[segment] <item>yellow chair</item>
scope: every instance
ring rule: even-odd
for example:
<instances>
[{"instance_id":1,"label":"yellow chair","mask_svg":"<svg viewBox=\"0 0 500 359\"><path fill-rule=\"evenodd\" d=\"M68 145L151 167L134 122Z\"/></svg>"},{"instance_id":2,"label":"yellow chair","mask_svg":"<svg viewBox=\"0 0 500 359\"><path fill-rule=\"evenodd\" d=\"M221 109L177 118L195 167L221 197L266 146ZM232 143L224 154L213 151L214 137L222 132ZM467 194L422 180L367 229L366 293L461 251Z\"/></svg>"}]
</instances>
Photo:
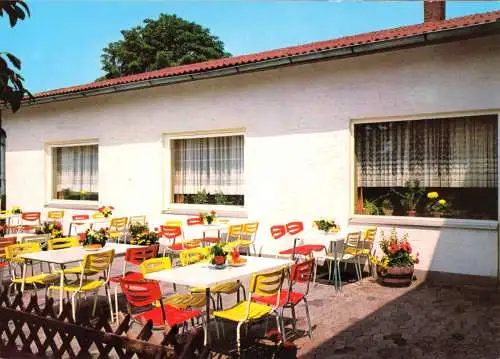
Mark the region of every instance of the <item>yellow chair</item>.
<instances>
[{"instance_id":1,"label":"yellow chair","mask_svg":"<svg viewBox=\"0 0 500 359\"><path fill-rule=\"evenodd\" d=\"M77 237L68 237L64 238L59 238L49 239L48 242L48 250L55 250L69 248L74 247L78 247L79 245L79 238Z\"/></svg>"},{"instance_id":2,"label":"yellow chair","mask_svg":"<svg viewBox=\"0 0 500 359\"><path fill-rule=\"evenodd\" d=\"M144 275L149 273L156 272L162 270L167 270L171 269L171 261L169 257L162 257L160 258L153 258L143 261L140 265L140 272Z\"/></svg>"},{"instance_id":3,"label":"yellow chair","mask_svg":"<svg viewBox=\"0 0 500 359\"><path fill-rule=\"evenodd\" d=\"M240 329L242 325L260 319L273 312L277 313L276 310L279 306L281 290L287 268L281 268L281 269L266 273L253 274L250 285L250 292L255 295L268 297L275 295L277 296L276 304L273 306L257 303L252 301L252 295L249 295L248 300L243 301L228 309L220 311L213 312L214 317L224 319L238 323L237 328L237 346L238 354L241 355L241 350ZM276 314L277 326L282 332L279 316Z\"/></svg>"},{"instance_id":4,"label":"yellow chair","mask_svg":"<svg viewBox=\"0 0 500 359\"><path fill-rule=\"evenodd\" d=\"M64 284L62 291L71 293L73 318L76 320L76 296L82 293L95 293L92 315L95 315L95 311L97 302L97 293L100 288L104 287L108 298L110 309L111 318L113 318L111 296L109 286L109 278L110 270L114 257L114 250L111 250L103 252L88 254L84 257L80 278L76 280ZM89 272L102 273L102 275L96 279L88 279L86 275ZM60 285L53 285L49 287L49 291L62 289ZM64 298L60 298L61 302Z\"/></svg>"},{"instance_id":5,"label":"yellow chair","mask_svg":"<svg viewBox=\"0 0 500 359\"><path fill-rule=\"evenodd\" d=\"M181 220L167 220L162 224L165 226L171 226L182 227L183 223Z\"/></svg>"},{"instance_id":6,"label":"yellow chair","mask_svg":"<svg viewBox=\"0 0 500 359\"><path fill-rule=\"evenodd\" d=\"M146 225L146 227L148 223L147 221L147 217L146 215L142 215L140 216L130 216L128 223L131 224L137 224Z\"/></svg>"},{"instance_id":7,"label":"yellow chair","mask_svg":"<svg viewBox=\"0 0 500 359\"><path fill-rule=\"evenodd\" d=\"M125 243L126 235L126 229L128 221L128 217L118 217L120 218L115 218L111 219L110 225L109 228L109 237L119 242L122 237Z\"/></svg>"},{"instance_id":8,"label":"yellow chair","mask_svg":"<svg viewBox=\"0 0 500 359\"><path fill-rule=\"evenodd\" d=\"M234 225L230 225L228 228L226 243L224 244L223 249L228 252L232 251L234 248L239 246L239 240L241 239L241 235L243 230L243 224L236 224Z\"/></svg>"},{"instance_id":9,"label":"yellow chair","mask_svg":"<svg viewBox=\"0 0 500 359\"><path fill-rule=\"evenodd\" d=\"M216 295L217 299L217 305L213 307L222 311L223 306L222 299L222 294L232 294L237 293L239 298L239 294L240 288L243 292L244 297L246 300L246 293L244 288L239 281L233 281L231 282L221 283L210 288L210 292ZM180 251L180 260L182 266L191 265L199 262L208 260L210 248L208 247L202 247L200 248L196 248L184 250ZM206 292L206 288L196 287L191 289L191 294L203 294Z\"/></svg>"},{"instance_id":10,"label":"yellow chair","mask_svg":"<svg viewBox=\"0 0 500 359\"><path fill-rule=\"evenodd\" d=\"M43 273L41 263L40 264L40 269L41 273L37 274L34 274L33 265L34 263L18 256L24 254L40 252L41 248L39 242L28 242L30 243L15 244L5 247L6 259L9 263L9 267L11 275L11 283L9 286L8 294L12 288L18 285L22 287L27 284L32 285L37 289L37 285L47 286L47 285L59 280L59 275L50 273ZM25 272L22 267L25 265L30 265L31 269L31 276L21 275L17 275L16 271L16 267L21 267L21 273Z\"/></svg>"},{"instance_id":11,"label":"yellow chair","mask_svg":"<svg viewBox=\"0 0 500 359\"><path fill-rule=\"evenodd\" d=\"M238 243L238 247L241 248L246 248L248 249L248 253L251 254L250 249L251 246L255 255L257 255L255 247L255 243L256 235L258 229L259 223L258 221L253 221L255 222L251 222L243 224L242 232L241 233L240 238L241 238Z\"/></svg>"},{"instance_id":12,"label":"yellow chair","mask_svg":"<svg viewBox=\"0 0 500 359\"><path fill-rule=\"evenodd\" d=\"M47 218L49 222L59 223L63 224L62 223L64 216L64 211L60 210L58 211L49 211L47 214Z\"/></svg>"},{"instance_id":13,"label":"yellow chair","mask_svg":"<svg viewBox=\"0 0 500 359\"><path fill-rule=\"evenodd\" d=\"M92 212L91 218L95 220L99 220L104 219L106 218L103 213L99 212L94 212L93 214Z\"/></svg>"}]
</instances>

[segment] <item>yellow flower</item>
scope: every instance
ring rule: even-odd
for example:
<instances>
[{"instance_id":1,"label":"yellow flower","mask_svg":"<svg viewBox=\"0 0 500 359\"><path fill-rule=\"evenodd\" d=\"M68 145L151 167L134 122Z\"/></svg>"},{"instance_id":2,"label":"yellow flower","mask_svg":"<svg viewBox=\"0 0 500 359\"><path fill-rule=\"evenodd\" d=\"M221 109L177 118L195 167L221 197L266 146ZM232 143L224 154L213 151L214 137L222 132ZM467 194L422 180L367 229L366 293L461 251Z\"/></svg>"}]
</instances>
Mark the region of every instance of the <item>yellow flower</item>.
<instances>
[{"instance_id":1,"label":"yellow flower","mask_svg":"<svg viewBox=\"0 0 500 359\"><path fill-rule=\"evenodd\" d=\"M446 205L446 203L447 203L445 199L441 199L437 202L442 205Z\"/></svg>"},{"instance_id":2,"label":"yellow flower","mask_svg":"<svg viewBox=\"0 0 500 359\"><path fill-rule=\"evenodd\" d=\"M439 194L436 192L429 192L427 195L428 198L430 199L434 199L438 198Z\"/></svg>"}]
</instances>

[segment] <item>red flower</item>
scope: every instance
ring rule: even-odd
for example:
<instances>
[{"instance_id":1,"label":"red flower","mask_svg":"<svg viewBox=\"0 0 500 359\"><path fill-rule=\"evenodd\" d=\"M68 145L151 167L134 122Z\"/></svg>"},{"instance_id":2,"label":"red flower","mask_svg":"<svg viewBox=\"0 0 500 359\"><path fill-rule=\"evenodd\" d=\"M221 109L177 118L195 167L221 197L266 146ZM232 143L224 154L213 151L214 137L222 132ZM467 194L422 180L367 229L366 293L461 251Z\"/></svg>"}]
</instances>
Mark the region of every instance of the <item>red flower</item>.
<instances>
[{"instance_id":1,"label":"red flower","mask_svg":"<svg viewBox=\"0 0 500 359\"><path fill-rule=\"evenodd\" d=\"M154 230L156 233L158 231L158 227L155 227Z\"/></svg>"},{"instance_id":2,"label":"red flower","mask_svg":"<svg viewBox=\"0 0 500 359\"><path fill-rule=\"evenodd\" d=\"M412 252L412 248L409 242L404 242L402 245L402 249L403 249L409 253L410 253Z\"/></svg>"},{"instance_id":3,"label":"red flower","mask_svg":"<svg viewBox=\"0 0 500 359\"><path fill-rule=\"evenodd\" d=\"M398 244L394 243L389 246L388 250L391 254L395 254L396 253L400 250L400 246Z\"/></svg>"},{"instance_id":4,"label":"red flower","mask_svg":"<svg viewBox=\"0 0 500 359\"><path fill-rule=\"evenodd\" d=\"M103 207L99 207L98 210L100 212L104 211L103 210Z\"/></svg>"},{"instance_id":5,"label":"red flower","mask_svg":"<svg viewBox=\"0 0 500 359\"><path fill-rule=\"evenodd\" d=\"M216 213L213 209L210 213L215 216Z\"/></svg>"}]
</instances>

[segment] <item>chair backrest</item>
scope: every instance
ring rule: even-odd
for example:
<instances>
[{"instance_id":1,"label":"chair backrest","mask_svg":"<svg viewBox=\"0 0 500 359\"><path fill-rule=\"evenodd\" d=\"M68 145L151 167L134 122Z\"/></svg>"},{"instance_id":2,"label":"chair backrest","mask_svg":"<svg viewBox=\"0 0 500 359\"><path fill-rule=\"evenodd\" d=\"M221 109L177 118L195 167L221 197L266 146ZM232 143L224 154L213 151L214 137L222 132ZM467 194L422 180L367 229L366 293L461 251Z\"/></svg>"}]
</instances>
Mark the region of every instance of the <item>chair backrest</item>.
<instances>
[{"instance_id":1,"label":"chair backrest","mask_svg":"<svg viewBox=\"0 0 500 359\"><path fill-rule=\"evenodd\" d=\"M27 243L15 244L5 247L6 259L9 260L15 260L18 255L30 253L40 252L41 248L40 243L36 242L31 242Z\"/></svg>"},{"instance_id":2,"label":"chair backrest","mask_svg":"<svg viewBox=\"0 0 500 359\"><path fill-rule=\"evenodd\" d=\"M147 225L147 217L146 215L143 215L139 216L130 216L128 223L131 224L136 224Z\"/></svg>"},{"instance_id":3,"label":"chair backrest","mask_svg":"<svg viewBox=\"0 0 500 359\"><path fill-rule=\"evenodd\" d=\"M217 218L217 222L221 224L225 224L229 223L230 220L227 218Z\"/></svg>"},{"instance_id":4,"label":"chair backrest","mask_svg":"<svg viewBox=\"0 0 500 359\"><path fill-rule=\"evenodd\" d=\"M112 218L110 224L110 230L120 231L124 231L126 227L128 222L128 218L126 217L120 217L116 218Z\"/></svg>"},{"instance_id":5,"label":"chair backrest","mask_svg":"<svg viewBox=\"0 0 500 359\"><path fill-rule=\"evenodd\" d=\"M287 231L285 225L281 225L274 225L270 227L270 231L273 238L276 239L282 238L282 237L286 235Z\"/></svg>"},{"instance_id":6,"label":"chair backrest","mask_svg":"<svg viewBox=\"0 0 500 359\"><path fill-rule=\"evenodd\" d=\"M23 243L28 243L35 242L40 244L40 246L45 247L47 244L48 240L50 237L49 235L43 234L41 235L32 235L26 236L22 238Z\"/></svg>"},{"instance_id":7,"label":"chair backrest","mask_svg":"<svg viewBox=\"0 0 500 359\"><path fill-rule=\"evenodd\" d=\"M200 247L196 248L188 249L180 251L180 256L181 266L185 266L197 263L204 260L208 258L210 249L209 247Z\"/></svg>"},{"instance_id":8,"label":"chair backrest","mask_svg":"<svg viewBox=\"0 0 500 359\"><path fill-rule=\"evenodd\" d=\"M160 228L160 234L163 238L164 237L171 239L174 239L182 235L182 231L180 226L175 226L161 225Z\"/></svg>"},{"instance_id":9,"label":"chair backrest","mask_svg":"<svg viewBox=\"0 0 500 359\"><path fill-rule=\"evenodd\" d=\"M277 300L274 308L279 307L281 290L284 280L286 271L286 267L283 268L265 273L254 274L251 279L250 286L250 292L259 296L272 296L277 294ZM245 320L248 319L250 308L251 296L248 298L247 307L246 311Z\"/></svg>"},{"instance_id":10,"label":"chair backrest","mask_svg":"<svg viewBox=\"0 0 500 359\"><path fill-rule=\"evenodd\" d=\"M314 258L307 260L293 265L290 272L290 285L289 296L292 291L292 288L295 283L307 283L307 288L305 294L307 294L309 290L309 284L311 279L313 275L314 265Z\"/></svg>"},{"instance_id":11,"label":"chair backrest","mask_svg":"<svg viewBox=\"0 0 500 359\"><path fill-rule=\"evenodd\" d=\"M49 239L48 242L48 249L51 250L55 250L68 248L75 247L79 246L79 238L77 237L69 237L65 238L59 238Z\"/></svg>"},{"instance_id":12,"label":"chair backrest","mask_svg":"<svg viewBox=\"0 0 500 359\"><path fill-rule=\"evenodd\" d=\"M85 277L85 273L90 272L103 272L107 280L109 276L109 270L112 264L114 257L114 249L106 251L101 252L88 254L84 256L81 279Z\"/></svg>"},{"instance_id":13,"label":"chair backrest","mask_svg":"<svg viewBox=\"0 0 500 359\"><path fill-rule=\"evenodd\" d=\"M159 271L162 270L167 270L171 269L171 261L169 257L163 257L161 258L153 258L143 261L140 265L140 271L142 274L146 274Z\"/></svg>"},{"instance_id":14,"label":"chair backrest","mask_svg":"<svg viewBox=\"0 0 500 359\"><path fill-rule=\"evenodd\" d=\"M240 239L243 228L243 224L236 224L228 226L227 237L227 242L238 240Z\"/></svg>"},{"instance_id":15,"label":"chair backrest","mask_svg":"<svg viewBox=\"0 0 500 359\"><path fill-rule=\"evenodd\" d=\"M172 226L181 227L182 225L182 221L180 220L167 220L162 224L165 226Z\"/></svg>"},{"instance_id":16,"label":"chair backrest","mask_svg":"<svg viewBox=\"0 0 500 359\"><path fill-rule=\"evenodd\" d=\"M91 216L92 218L93 219L104 219L105 217L103 213L99 212L94 212L94 214L93 212Z\"/></svg>"},{"instance_id":17,"label":"chair backrest","mask_svg":"<svg viewBox=\"0 0 500 359\"><path fill-rule=\"evenodd\" d=\"M3 237L1 238L0 239L0 258L6 257L6 247L9 246L13 245L17 243L17 237Z\"/></svg>"},{"instance_id":18,"label":"chair backrest","mask_svg":"<svg viewBox=\"0 0 500 359\"><path fill-rule=\"evenodd\" d=\"M187 219L187 224L188 226L195 225L203 225L204 223L203 218L199 217L191 217Z\"/></svg>"},{"instance_id":19,"label":"chair backrest","mask_svg":"<svg viewBox=\"0 0 500 359\"><path fill-rule=\"evenodd\" d=\"M352 249L357 251L353 253L357 253L361 240L361 231L357 231L359 232L352 232L348 233L345 239L344 244L344 251L345 253L346 249Z\"/></svg>"},{"instance_id":20,"label":"chair backrest","mask_svg":"<svg viewBox=\"0 0 500 359\"><path fill-rule=\"evenodd\" d=\"M48 220L53 221L59 221L63 219L64 215L64 211L60 210L56 211L48 211L47 216Z\"/></svg>"},{"instance_id":21,"label":"chair backrest","mask_svg":"<svg viewBox=\"0 0 500 359\"><path fill-rule=\"evenodd\" d=\"M73 221L84 221L89 220L89 215L85 214L81 214L77 215L73 215L72 218Z\"/></svg>"},{"instance_id":22,"label":"chair backrest","mask_svg":"<svg viewBox=\"0 0 500 359\"><path fill-rule=\"evenodd\" d=\"M363 240L363 249L367 249L370 251L372 250L375 240L377 231L377 227L370 227L365 230L365 234Z\"/></svg>"},{"instance_id":23,"label":"chair backrest","mask_svg":"<svg viewBox=\"0 0 500 359\"><path fill-rule=\"evenodd\" d=\"M242 230L243 234L248 236L253 237L256 235L259 226L259 222L257 221L252 221L254 222L250 222L243 224L243 226Z\"/></svg>"},{"instance_id":24,"label":"chair backrest","mask_svg":"<svg viewBox=\"0 0 500 359\"><path fill-rule=\"evenodd\" d=\"M146 260L157 257L158 250L159 246L157 244L145 247L129 248L126 250L125 259L126 262L136 265L139 265Z\"/></svg>"},{"instance_id":25,"label":"chair backrest","mask_svg":"<svg viewBox=\"0 0 500 359\"><path fill-rule=\"evenodd\" d=\"M288 233L288 234L293 235L297 234L303 231L304 229L304 227L303 222L299 221L293 221L286 224L286 229Z\"/></svg>"},{"instance_id":26,"label":"chair backrest","mask_svg":"<svg viewBox=\"0 0 500 359\"><path fill-rule=\"evenodd\" d=\"M124 278L120 280L120 285L123 293L124 293L128 303L132 307L143 307L150 306L161 300L161 291L159 283L157 281L149 280L131 280ZM165 313L162 310L165 321Z\"/></svg>"}]
</instances>

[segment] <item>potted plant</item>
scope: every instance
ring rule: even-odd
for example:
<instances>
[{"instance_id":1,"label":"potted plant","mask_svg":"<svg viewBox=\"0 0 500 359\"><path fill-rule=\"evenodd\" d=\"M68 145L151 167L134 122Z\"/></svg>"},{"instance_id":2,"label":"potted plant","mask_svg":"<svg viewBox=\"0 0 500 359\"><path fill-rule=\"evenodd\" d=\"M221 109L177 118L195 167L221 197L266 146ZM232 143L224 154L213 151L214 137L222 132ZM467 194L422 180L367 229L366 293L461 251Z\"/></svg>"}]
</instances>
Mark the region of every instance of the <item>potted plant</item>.
<instances>
[{"instance_id":1,"label":"potted plant","mask_svg":"<svg viewBox=\"0 0 500 359\"><path fill-rule=\"evenodd\" d=\"M401 204L406 211L408 216L416 216L416 209L423 195L426 191L426 189L420 186L420 180L412 180L406 182L406 191L402 193L395 190L391 188L391 190L401 198Z\"/></svg>"},{"instance_id":2,"label":"potted plant","mask_svg":"<svg viewBox=\"0 0 500 359\"><path fill-rule=\"evenodd\" d=\"M98 211L101 213L107 218L107 217L112 215L112 210L113 212L114 208L113 206L102 206L98 208Z\"/></svg>"},{"instance_id":3,"label":"potted plant","mask_svg":"<svg viewBox=\"0 0 500 359\"><path fill-rule=\"evenodd\" d=\"M221 244L216 244L210 248L210 263L214 265L216 265L214 266L219 269L225 267L226 259L228 253L224 250Z\"/></svg>"},{"instance_id":4,"label":"potted plant","mask_svg":"<svg viewBox=\"0 0 500 359\"><path fill-rule=\"evenodd\" d=\"M42 235L43 234L47 234L51 239L56 238L63 238L64 236L62 229L62 225L59 223L53 223L45 221L40 225L35 228L35 233L38 234Z\"/></svg>"},{"instance_id":5,"label":"potted plant","mask_svg":"<svg viewBox=\"0 0 500 359\"><path fill-rule=\"evenodd\" d=\"M131 239L129 244L144 245L149 246L157 243L159 238L159 234L157 226L153 229L155 230L150 230L145 226L146 228L141 231L137 233Z\"/></svg>"},{"instance_id":6,"label":"potted plant","mask_svg":"<svg viewBox=\"0 0 500 359\"><path fill-rule=\"evenodd\" d=\"M392 286L405 286L410 285L413 278L414 268L414 264L419 263L419 254L412 255L412 247L408 239L408 233L399 238L395 228L393 228L389 237L385 237L383 231L381 231L381 239L379 245L383 253L382 257L370 256L370 261L377 266L377 275L381 284Z\"/></svg>"},{"instance_id":7,"label":"potted plant","mask_svg":"<svg viewBox=\"0 0 500 359\"><path fill-rule=\"evenodd\" d=\"M426 207L427 212L431 214L432 216L436 217L440 217L445 213L449 206L446 200L441 198L440 200L438 192L429 192L426 197L430 200Z\"/></svg>"},{"instance_id":8,"label":"potted plant","mask_svg":"<svg viewBox=\"0 0 500 359\"><path fill-rule=\"evenodd\" d=\"M207 212L201 213L199 214L200 218L204 221L205 224L211 224L215 221L216 217L216 213L213 209L211 212Z\"/></svg>"},{"instance_id":9,"label":"potted plant","mask_svg":"<svg viewBox=\"0 0 500 359\"><path fill-rule=\"evenodd\" d=\"M393 205L390 199L389 198L385 198L382 202L381 206L383 211L384 215L389 216L393 215L394 210Z\"/></svg>"},{"instance_id":10,"label":"potted plant","mask_svg":"<svg viewBox=\"0 0 500 359\"><path fill-rule=\"evenodd\" d=\"M375 200L371 200L365 199L363 204L364 214L369 215L379 215L379 209L377 205Z\"/></svg>"},{"instance_id":11,"label":"potted plant","mask_svg":"<svg viewBox=\"0 0 500 359\"><path fill-rule=\"evenodd\" d=\"M340 228L335 222L333 219L325 219L321 218L321 219L313 221L313 226L317 228L318 230L323 231L326 233L331 232L337 232L341 229Z\"/></svg>"},{"instance_id":12,"label":"potted plant","mask_svg":"<svg viewBox=\"0 0 500 359\"><path fill-rule=\"evenodd\" d=\"M84 247L89 248L100 248L105 246L107 240L109 235L107 229L103 228L102 228L98 230L88 229L84 234L85 239L84 237L83 243Z\"/></svg>"}]
</instances>

